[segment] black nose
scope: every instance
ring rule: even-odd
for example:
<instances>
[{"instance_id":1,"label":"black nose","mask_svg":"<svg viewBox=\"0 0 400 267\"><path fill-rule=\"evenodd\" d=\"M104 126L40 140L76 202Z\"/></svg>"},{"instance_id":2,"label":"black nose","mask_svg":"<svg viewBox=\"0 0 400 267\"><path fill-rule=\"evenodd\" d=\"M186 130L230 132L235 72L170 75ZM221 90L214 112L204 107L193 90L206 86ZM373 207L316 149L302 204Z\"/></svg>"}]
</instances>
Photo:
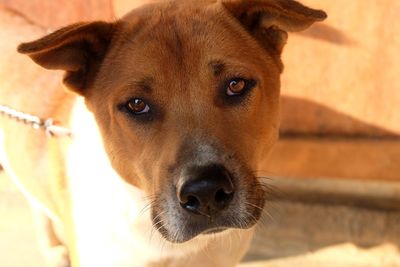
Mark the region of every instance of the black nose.
<instances>
[{"instance_id":1,"label":"black nose","mask_svg":"<svg viewBox=\"0 0 400 267\"><path fill-rule=\"evenodd\" d=\"M181 185L178 189L178 196L181 206L186 210L198 214L207 215L209 216L226 208L233 198L234 192L234 186L227 170L223 166L217 165L212 165L210 166L196 167L189 172L190 178Z\"/></svg>"}]
</instances>

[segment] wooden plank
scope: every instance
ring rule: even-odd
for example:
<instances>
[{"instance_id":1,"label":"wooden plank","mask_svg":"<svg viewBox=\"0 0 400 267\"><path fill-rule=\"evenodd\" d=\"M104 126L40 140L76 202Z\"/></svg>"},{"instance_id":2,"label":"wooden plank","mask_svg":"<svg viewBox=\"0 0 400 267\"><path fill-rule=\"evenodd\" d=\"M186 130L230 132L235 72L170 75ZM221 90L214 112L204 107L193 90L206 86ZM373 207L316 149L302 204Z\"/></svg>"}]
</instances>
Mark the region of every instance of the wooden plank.
<instances>
[{"instance_id":1,"label":"wooden plank","mask_svg":"<svg viewBox=\"0 0 400 267\"><path fill-rule=\"evenodd\" d=\"M399 266L400 256L398 249L400 232L399 222L400 216L399 210L384 210L355 207L350 205L328 205L316 202L308 203L285 201L267 201L264 215L258 227L250 249L245 259L247 261L258 261L259 266L333 266Z\"/></svg>"},{"instance_id":2,"label":"wooden plank","mask_svg":"<svg viewBox=\"0 0 400 267\"><path fill-rule=\"evenodd\" d=\"M271 189L269 193L267 202L272 200L285 201L290 201L306 203L318 203L326 205L349 205L356 207L385 210L400 211L400 183L393 181L356 180L327 178L321 178L317 179L309 178L300 179L296 178L278 177L271 178L262 180Z\"/></svg>"},{"instance_id":3,"label":"wooden plank","mask_svg":"<svg viewBox=\"0 0 400 267\"><path fill-rule=\"evenodd\" d=\"M265 158L264 162L260 165L258 171L259 175L304 178L308 177L313 178L335 178L348 179L400 181L400 139L394 139L383 140L379 139L359 138L318 138L296 137L287 137L281 139L277 144L270 156Z\"/></svg>"}]
</instances>

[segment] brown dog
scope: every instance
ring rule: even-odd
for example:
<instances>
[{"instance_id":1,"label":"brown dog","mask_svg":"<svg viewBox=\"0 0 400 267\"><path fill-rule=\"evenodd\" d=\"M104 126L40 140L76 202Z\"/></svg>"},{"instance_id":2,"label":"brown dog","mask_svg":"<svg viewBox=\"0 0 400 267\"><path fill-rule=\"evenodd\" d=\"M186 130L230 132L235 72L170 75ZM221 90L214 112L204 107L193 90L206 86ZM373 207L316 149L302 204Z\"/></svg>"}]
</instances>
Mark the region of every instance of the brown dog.
<instances>
[{"instance_id":1,"label":"brown dog","mask_svg":"<svg viewBox=\"0 0 400 267\"><path fill-rule=\"evenodd\" d=\"M280 74L283 68L280 57L287 38L287 32L304 30L315 22L327 18L324 12L311 9L291 0L221 0L187 0L156 3L134 10L122 19L114 23L96 22L71 25L34 42L22 44L18 52L29 55L36 63L46 68L66 71L64 83L68 89L82 96L85 101L60 91L43 89L33 97L31 92L16 94L10 90L1 91L1 102L16 109L44 117L55 117L73 129L74 138L51 138L9 119L2 118L3 134L7 156L3 161L5 168L39 210L52 220L47 229L49 249L58 249L56 255L65 257L57 265L88 266L210 266L227 267L236 265L246 251L256 223L262 213L266 192L254 173L261 159L267 155L278 136Z\"/></svg>"}]
</instances>

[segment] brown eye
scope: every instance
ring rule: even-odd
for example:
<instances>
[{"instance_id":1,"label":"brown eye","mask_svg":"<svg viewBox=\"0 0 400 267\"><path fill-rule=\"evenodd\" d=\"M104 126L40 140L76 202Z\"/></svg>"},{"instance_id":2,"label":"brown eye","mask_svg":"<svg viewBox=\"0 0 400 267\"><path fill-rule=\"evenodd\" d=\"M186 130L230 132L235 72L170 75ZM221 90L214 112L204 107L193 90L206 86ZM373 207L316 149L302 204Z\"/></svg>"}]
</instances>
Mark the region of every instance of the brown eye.
<instances>
[{"instance_id":1,"label":"brown eye","mask_svg":"<svg viewBox=\"0 0 400 267\"><path fill-rule=\"evenodd\" d=\"M228 96L233 96L242 94L245 90L247 86L246 85L246 81L243 79L234 79L230 81L226 92Z\"/></svg>"},{"instance_id":2,"label":"brown eye","mask_svg":"<svg viewBox=\"0 0 400 267\"><path fill-rule=\"evenodd\" d=\"M133 99L128 102L127 106L129 110L130 111L135 114L144 114L149 112L150 111L150 107L141 99Z\"/></svg>"}]
</instances>

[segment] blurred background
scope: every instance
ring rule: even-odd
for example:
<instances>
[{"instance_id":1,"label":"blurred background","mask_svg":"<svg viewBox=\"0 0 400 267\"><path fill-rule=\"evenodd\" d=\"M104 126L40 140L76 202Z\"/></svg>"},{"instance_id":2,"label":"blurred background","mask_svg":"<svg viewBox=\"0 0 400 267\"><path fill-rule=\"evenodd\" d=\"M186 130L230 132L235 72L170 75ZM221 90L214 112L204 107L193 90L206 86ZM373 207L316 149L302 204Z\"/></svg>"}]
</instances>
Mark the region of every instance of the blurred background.
<instances>
[{"instance_id":1,"label":"blurred background","mask_svg":"<svg viewBox=\"0 0 400 267\"><path fill-rule=\"evenodd\" d=\"M266 212L244 266L262 267L281 266L368 266L391 267L400 266L400 24L400 0L338 0L334 1L302 0L304 4L325 10L329 16L326 22L317 24L305 32L290 35L283 57L286 68L282 78L282 114L281 137L273 152L260 167L259 175L268 177L267 181L276 189L277 197L268 201ZM148 1L126 0L0 0L0 40L15 47L20 42L34 39L48 32L70 23L97 19L108 20L121 16L134 7ZM0 267L45 266L37 247L28 207L23 198L4 174L0 174ZM12 53L0 56L0 80L23 81L23 72L15 74L12 67ZM60 74L47 74L54 81Z\"/></svg>"}]
</instances>

